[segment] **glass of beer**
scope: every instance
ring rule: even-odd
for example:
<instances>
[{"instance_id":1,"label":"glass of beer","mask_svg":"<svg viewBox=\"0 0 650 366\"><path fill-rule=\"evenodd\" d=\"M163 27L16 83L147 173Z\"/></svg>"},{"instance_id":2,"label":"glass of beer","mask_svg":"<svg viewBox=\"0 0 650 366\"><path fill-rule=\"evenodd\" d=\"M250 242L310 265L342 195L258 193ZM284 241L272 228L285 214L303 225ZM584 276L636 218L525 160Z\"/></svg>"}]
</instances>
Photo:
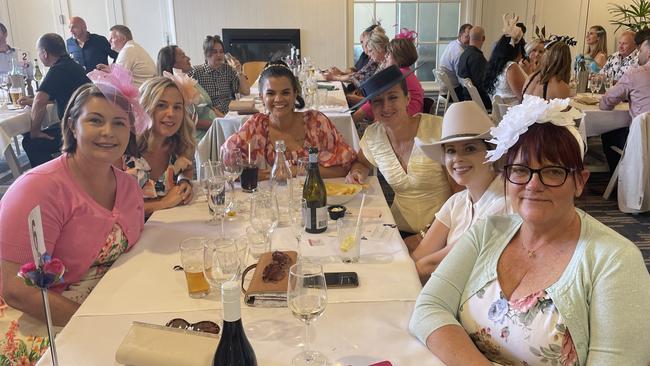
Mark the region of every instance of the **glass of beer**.
<instances>
[{"instance_id":1,"label":"glass of beer","mask_svg":"<svg viewBox=\"0 0 650 366\"><path fill-rule=\"evenodd\" d=\"M14 107L19 107L19 105L18 100L22 97L24 96L22 88L15 88L13 87L9 89L9 90L11 101Z\"/></svg>"},{"instance_id":2,"label":"glass of beer","mask_svg":"<svg viewBox=\"0 0 650 366\"><path fill-rule=\"evenodd\" d=\"M210 286L204 275L204 244L205 238L197 237L189 238L181 242L180 247L181 262L184 270L187 283L188 293L191 298L201 298L207 295L210 291Z\"/></svg>"}]
</instances>

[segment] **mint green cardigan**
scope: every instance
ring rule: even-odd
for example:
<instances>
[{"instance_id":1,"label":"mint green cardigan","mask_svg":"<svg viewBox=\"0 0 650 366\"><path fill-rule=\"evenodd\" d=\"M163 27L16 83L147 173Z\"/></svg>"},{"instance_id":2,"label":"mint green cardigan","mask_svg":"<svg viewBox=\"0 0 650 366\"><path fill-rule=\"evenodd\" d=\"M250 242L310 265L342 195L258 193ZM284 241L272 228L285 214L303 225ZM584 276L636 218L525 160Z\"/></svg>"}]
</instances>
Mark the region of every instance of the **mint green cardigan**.
<instances>
[{"instance_id":1,"label":"mint green cardigan","mask_svg":"<svg viewBox=\"0 0 650 366\"><path fill-rule=\"evenodd\" d=\"M546 289L563 318L571 334L578 356L579 365L648 365L650 361L650 277L638 248L628 240L581 210L576 209L581 221L580 237L572 258L558 281ZM479 221L462 237L430 278L418 297L409 325L411 333L424 343L432 332L445 325L460 325L458 318L459 307L489 282L497 278L497 262L502 252L519 228L523 220L518 215L505 216L494 216Z\"/></svg>"}]
</instances>

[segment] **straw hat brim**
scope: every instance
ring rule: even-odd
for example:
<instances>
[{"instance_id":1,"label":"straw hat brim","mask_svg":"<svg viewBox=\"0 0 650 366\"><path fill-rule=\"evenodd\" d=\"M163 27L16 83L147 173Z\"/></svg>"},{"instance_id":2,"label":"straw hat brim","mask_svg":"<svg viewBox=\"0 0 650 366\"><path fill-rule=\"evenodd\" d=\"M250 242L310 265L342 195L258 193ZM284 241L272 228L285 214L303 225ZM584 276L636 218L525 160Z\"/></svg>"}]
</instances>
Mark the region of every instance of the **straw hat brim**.
<instances>
[{"instance_id":1,"label":"straw hat brim","mask_svg":"<svg viewBox=\"0 0 650 366\"><path fill-rule=\"evenodd\" d=\"M480 134L475 134L453 135L440 140L428 141L424 141L416 137L415 140L415 145L428 157L433 160L444 164L444 153L442 145L446 143L451 143L478 139L479 140L487 140L491 138L490 130Z\"/></svg>"}]
</instances>

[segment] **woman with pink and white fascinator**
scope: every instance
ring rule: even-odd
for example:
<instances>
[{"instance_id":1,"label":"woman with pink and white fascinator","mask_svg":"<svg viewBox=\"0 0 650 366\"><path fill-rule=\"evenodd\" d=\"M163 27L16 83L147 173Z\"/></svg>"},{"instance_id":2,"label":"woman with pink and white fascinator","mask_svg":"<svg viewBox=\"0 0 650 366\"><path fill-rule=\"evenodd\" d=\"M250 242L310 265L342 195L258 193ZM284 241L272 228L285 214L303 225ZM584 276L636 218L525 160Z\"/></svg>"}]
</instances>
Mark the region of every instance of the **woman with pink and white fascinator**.
<instances>
[{"instance_id":1,"label":"woman with pink and white fascinator","mask_svg":"<svg viewBox=\"0 0 650 366\"><path fill-rule=\"evenodd\" d=\"M510 108L499 125L490 130L495 149L488 151L487 161L492 162L502 159L506 199L515 214L507 216L489 216L470 227L431 276L418 297L410 323L410 330L446 365L572 365L646 365L650 359L650 319L644 310L650 302L650 278L638 246L576 207L574 201L584 190L589 174L583 163L584 144L574 125L582 114L569 106L569 99L546 100L527 94L521 104Z\"/></svg>"},{"instance_id":2,"label":"woman with pink and white fascinator","mask_svg":"<svg viewBox=\"0 0 650 366\"><path fill-rule=\"evenodd\" d=\"M21 175L6 192L0 203L0 259L2 296L10 307L4 310L3 324L9 324L14 319L14 328L30 329L32 337L45 335L44 317L40 291L24 285L16 276L20 265L33 260L30 241L32 237L27 222L33 209L40 208L44 242L48 252L65 263L66 271L63 282L50 288L48 293L53 323L58 326L64 326L116 259L138 241L144 225L143 199L136 181L114 165L124 154L137 152L136 132L141 132L151 125L151 121L138 101L138 92L132 84L129 73L117 65L110 74L91 73L90 78L94 83L84 84L72 94L62 118L63 150L62 155Z\"/></svg>"}]
</instances>

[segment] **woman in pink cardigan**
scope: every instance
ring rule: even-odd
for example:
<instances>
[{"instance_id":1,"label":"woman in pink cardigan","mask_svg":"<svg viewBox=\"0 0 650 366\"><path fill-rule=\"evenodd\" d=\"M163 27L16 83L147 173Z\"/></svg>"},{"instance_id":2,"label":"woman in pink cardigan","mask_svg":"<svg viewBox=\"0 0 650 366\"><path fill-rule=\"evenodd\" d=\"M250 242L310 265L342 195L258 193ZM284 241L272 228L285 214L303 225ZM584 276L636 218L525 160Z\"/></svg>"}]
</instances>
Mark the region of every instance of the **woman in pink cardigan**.
<instances>
[{"instance_id":1,"label":"woman in pink cardigan","mask_svg":"<svg viewBox=\"0 0 650 366\"><path fill-rule=\"evenodd\" d=\"M112 165L127 151L135 149L135 132L147 123L137 99L137 90L128 83L114 84L104 79L92 84L84 84L72 96L62 120L63 140L63 155L22 175L9 189L0 202L0 260L2 268L0 285L4 299L13 309L43 320L44 316L40 292L36 289L25 285L16 275L21 265L33 260L27 222L28 215L35 206L40 205L45 243L48 252L54 257L61 259L66 267L64 282L51 288L49 298L54 325L64 326L89 293L120 254L130 249L139 239L144 224L143 199L136 179Z\"/></svg>"},{"instance_id":2,"label":"woman in pink cardigan","mask_svg":"<svg viewBox=\"0 0 650 366\"><path fill-rule=\"evenodd\" d=\"M397 35L395 39L391 40L387 47L386 66L394 65L399 67L403 74L408 75L405 80L407 85L409 101L407 108L408 115L411 116L423 112L423 105L424 91L419 81L414 73L411 73L410 67L418 60L418 54L414 42L414 32L404 30ZM363 120L375 121L370 102L366 102L363 106L351 115L355 122L359 122Z\"/></svg>"}]
</instances>

